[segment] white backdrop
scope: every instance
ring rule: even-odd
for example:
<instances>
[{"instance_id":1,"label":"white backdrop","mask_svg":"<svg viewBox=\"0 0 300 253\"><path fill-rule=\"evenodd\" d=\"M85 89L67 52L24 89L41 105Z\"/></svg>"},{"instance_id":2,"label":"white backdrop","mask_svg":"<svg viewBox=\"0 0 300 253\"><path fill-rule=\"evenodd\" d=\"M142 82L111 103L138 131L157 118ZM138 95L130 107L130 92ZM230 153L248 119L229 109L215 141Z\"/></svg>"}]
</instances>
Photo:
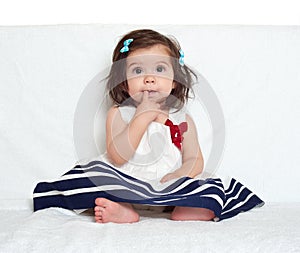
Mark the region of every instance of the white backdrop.
<instances>
[{"instance_id":1,"label":"white backdrop","mask_svg":"<svg viewBox=\"0 0 300 253\"><path fill-rule=\"evenodd\" d=\"M33 188L37 182L56 178L71 168L77 159L73 141L73 118L78 101L87 84L102 70L109 65L113 48L120 36L132 29L144 27L154 28L161 32L174 35L180 41L186 56L186 62L197 69L210 83L218 97L225 115L226 131L226 146L221 165L218 172L236 177L266 201L300 201L299 168L300 158L299 154L300 104L299 96L300 74L300 27L286 26L175 26L97 25L84 25L31 26L23 27L0 27L0 140L0 147L2 171L0 181L0 197L1 205L16 205L21 201L30 201Z\"/></svg>"},{"instance_id":2,"label":"white backdrop","mask_svg":"<svg viewBox=\"0 0 300 253\"><path fill-rule=\"evenodd\" d=\"M154 0L141 4L140 0L112 0L108 1L90 0L45 0L41 1L37 0L29 0L25 1L19 0L0 0L0 25L36 25L59 24L88 24L93 23L126 24L153 24L157 25L166 24L213 24L276 25L300 25L300 9L298 0L220 0L184 0L176 0L168 1Z\"/></svg>"}]
</instances>

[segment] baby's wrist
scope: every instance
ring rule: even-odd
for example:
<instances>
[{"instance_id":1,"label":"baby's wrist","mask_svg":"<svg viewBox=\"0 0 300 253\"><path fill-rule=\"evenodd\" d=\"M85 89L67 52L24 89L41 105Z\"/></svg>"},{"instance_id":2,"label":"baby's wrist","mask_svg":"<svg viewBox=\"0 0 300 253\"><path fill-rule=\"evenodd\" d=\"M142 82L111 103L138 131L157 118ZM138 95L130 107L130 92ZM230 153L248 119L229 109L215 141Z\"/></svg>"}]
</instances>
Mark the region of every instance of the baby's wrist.
<instances>
[{"instance_id":1,"label":"baby's wrist","mask_svg":"<svg viewBox=\"0 0 300 253\"><path fill-rule=\"evenodd\" d=\"M146 125L150 124L153 121L155 120L151 118L153 117L148 117L150 116L146 114L148 113L136 113L136 114L133 119L135 121L141 124Z\"/></svg>"},{"instance_id":2,"label":"baby's wrist","mask_svg":"<svg viewBox=\"0 0 300 253\"><path fill-rule=\"evenodd\" d=\"M139 112L137 109L135 116L135 118L139 118L138 119L143 121L149 123L153 121L157 118L157 113L154 111L145 111Z\"/></svg>"}]
</instances>

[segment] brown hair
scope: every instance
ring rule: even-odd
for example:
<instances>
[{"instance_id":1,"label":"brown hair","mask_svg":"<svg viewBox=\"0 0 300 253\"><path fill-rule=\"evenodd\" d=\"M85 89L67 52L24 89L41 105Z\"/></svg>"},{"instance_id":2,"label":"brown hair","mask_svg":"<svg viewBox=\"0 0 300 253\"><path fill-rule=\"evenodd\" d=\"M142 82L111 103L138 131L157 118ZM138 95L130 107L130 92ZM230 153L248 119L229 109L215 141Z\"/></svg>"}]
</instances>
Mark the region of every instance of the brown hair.
<instances>
[{"instance_id":1,"label":"brown hair","mask_svg":"<svg viewBox=\"0 0 300 253\"><path fill-rule=\"evenodd\" d=\"M174 81L176 84L169 97L170 98L167 102L168 106L181 109L189 97L189 92L191 88L194 78L197 79L196 75L190 68L185 65L181 66L178 61L180 57L180 46L175 38L168 37L150 29L142 29L140 30L134 30L123 36L116 46L114 50L112 59L113 63L107 78L107 87L110 96L114 103L118 105L130 101L130 97L127 91L128 90L128 86L126 78L126 59L128 55L138 49L150 47L159 44L166 46L169 50L170 56L174 59L172 62L174 73ZM129 51L121 53L120 51L123 46L124 41L128 39L133 39L129 46Z\"/></svg>"}]
</instances>

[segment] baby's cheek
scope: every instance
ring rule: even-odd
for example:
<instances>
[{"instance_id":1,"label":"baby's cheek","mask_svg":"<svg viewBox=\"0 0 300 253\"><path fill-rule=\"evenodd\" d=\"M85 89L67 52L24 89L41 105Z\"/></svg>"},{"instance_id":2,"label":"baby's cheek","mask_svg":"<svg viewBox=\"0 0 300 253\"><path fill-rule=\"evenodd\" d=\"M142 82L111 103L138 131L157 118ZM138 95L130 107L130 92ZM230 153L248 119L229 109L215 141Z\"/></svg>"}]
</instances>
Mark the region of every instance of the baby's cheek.
<instances>
[{"instance_id":1,"label":"baby's cheek","mask_svg":"<svg viewBox=\"0 0 300 253\"><path fill-rule=\"evenodd\" d=\"M133 94L129 94L133 100L139 103L141 103L142 102L143 94L142 92L137 92Z\"/></svg>"}]
</instances>

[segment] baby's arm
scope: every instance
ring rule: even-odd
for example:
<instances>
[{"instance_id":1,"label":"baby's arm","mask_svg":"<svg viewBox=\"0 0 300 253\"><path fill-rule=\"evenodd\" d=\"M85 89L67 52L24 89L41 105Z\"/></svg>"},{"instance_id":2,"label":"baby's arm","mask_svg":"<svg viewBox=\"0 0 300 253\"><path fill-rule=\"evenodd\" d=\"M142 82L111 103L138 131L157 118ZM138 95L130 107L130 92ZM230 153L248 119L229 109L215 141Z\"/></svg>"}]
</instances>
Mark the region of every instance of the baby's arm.
<instances>
[{"instance_id":1,"label":"baby's arm","mask_svg":"<svg viewBox=\"0 0 300 253\"><path fill-rule=\"evenodd\" d=\"M188 126L187 132L185 132L184 137L182 144L182 166L178 169L171 173L166 174L161 180L162 183L166 182L170 180L184 176L192 177L193 178L198 175L203 171L203 167L204 165L202 153L198 141L198 137L196 127L191 117L187 115L186 117Z\"/></svg>"},{"instance_id":2,"label":"baby's arm","mask_svg":"<svg viewBox=\"0 0 300 253\"><path fill-rule=\"evenodd\" d=\"M139 144L141 139L149 124L156 119L160 112L160 105L157 103L148 99L148 92L144 91L142 95L142 101L137 107L135 114L132 119L128 124L124 122L119 111L118 107L112 107L109 111L107 116L106 127L106 142L107 152L109 157L114 164L120 166L127 162L134 154Z\"/></svg>"}]
</instances>

